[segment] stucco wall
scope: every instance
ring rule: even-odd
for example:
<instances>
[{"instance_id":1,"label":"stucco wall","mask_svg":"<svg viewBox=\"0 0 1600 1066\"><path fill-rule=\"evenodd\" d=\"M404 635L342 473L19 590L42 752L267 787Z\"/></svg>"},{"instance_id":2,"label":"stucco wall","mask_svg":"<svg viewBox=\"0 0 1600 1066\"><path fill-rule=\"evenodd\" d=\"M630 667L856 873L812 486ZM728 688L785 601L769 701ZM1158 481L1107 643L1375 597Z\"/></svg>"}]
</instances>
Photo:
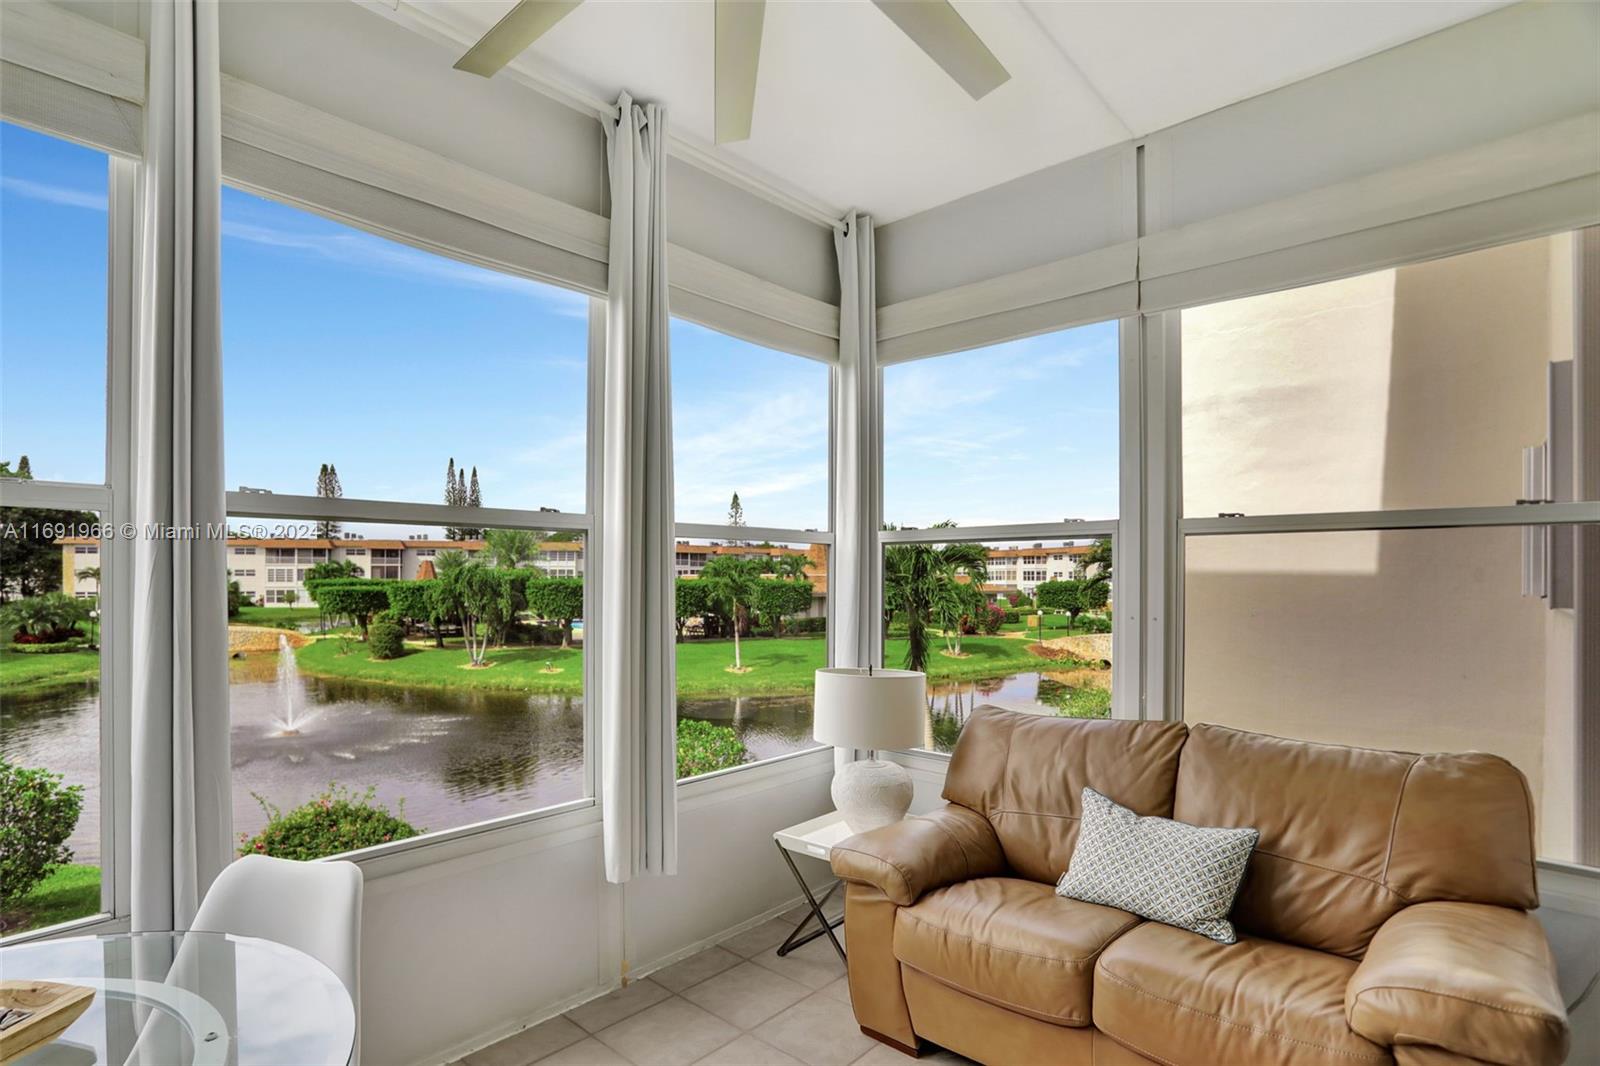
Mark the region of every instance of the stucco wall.
<instances>
[{"instance_id":1,"label":"stucco wall","mask_svg":"<svg viewBox=\"0 0 1600 1066\"><path fill-rule=\"evenodd\" d=\"M1545 363L1571 354L1551 341L1571 315L1553 293L1571 282L1561 269L1565 237L1529 242L1293 291L1225 303L1183 314L1185 495L1188 514L1259 513L1504 504L1520 496L1521 449L1545 438ZM1555 858L1570 856L1570 774L1545 775L1546 749L1571 727L1571 691L1555 682L1572 652L1570 620L1520 593L1520 532L1514 528L1190 538L1186 546L1185 710L1188 718L1310 739L1413 750L1486 750L1506 756L1524 771L1541 808L1542 852Z\"/></svg>"}]
</instances>

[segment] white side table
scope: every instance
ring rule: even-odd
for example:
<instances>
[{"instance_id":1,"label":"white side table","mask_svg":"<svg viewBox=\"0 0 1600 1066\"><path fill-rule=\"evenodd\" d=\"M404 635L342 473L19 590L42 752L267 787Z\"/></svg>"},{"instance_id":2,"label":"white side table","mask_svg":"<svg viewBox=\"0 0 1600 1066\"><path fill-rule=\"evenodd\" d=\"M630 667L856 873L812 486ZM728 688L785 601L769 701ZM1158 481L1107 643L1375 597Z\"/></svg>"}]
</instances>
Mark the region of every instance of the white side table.
<instances>
[{"instance_id":1,"label":"white side table","mask_svg":"<svg viewBox=\"0 0 1600 1066\"><path fill-rule=\"evenodd\" d=\"M823 935L828 937L842 962L847 962L845 950L832 931L845 921L843 917L830 921L822 909L840 887L841 881L835 880L819 900L806 882L791 856L791 851L828 862L833 846L854 835L847 825L842 814L836 810L773 833L775 843L811 908L811 913L803 918L776 952L780 956ZM814 920L820 927L801 937L802 932Z\"/></svg>"}]
</instances>

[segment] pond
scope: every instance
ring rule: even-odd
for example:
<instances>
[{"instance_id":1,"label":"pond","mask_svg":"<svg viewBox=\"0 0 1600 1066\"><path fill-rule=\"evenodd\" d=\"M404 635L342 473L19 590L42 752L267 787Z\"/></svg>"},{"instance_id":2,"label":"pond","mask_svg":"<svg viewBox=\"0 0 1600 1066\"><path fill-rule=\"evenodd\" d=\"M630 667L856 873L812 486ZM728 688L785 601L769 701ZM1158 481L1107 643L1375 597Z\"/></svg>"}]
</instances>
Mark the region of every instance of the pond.
<instances>
[{"instance_id":1,"label":"pond","mask_svg":"<svg viewBox=\"0 0 1600 1066\"><path fill-rule=\"evenodd\" d=\"M318 794L336 781L357 791L376 784L378 799L394 808L403 801L405 818L421 828L444 829L580 798L585 783L582 697L404 688L280 673L278 656L258 655L231 663L230 699L235 831L254 834L266 823L255 795L286 810ZM92 685L25 700L7 699L0 754L26 765L46 766L87 787L83 815L71 843L77 862L98 862L98 697ZM1106 671L1021 673L1007 678L934 685L927 747L948 751L971 709L988 703L1044 714L1057 713L1040 695L1052 685L1104 686ZM757 760L812 747L810 695L683 699L679 715L732 726Z\"/></svg>"}]
</instances>

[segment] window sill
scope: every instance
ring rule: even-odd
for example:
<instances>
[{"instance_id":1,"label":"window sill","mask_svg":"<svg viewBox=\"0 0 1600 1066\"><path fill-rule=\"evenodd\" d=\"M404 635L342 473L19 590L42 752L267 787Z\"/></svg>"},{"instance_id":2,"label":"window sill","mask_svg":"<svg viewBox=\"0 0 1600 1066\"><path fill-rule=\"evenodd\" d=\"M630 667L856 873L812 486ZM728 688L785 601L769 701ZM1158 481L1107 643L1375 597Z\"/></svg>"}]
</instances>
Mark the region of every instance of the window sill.
<instances>
[{"instance_id":1,"label":"window sill","mask_svg":"<svg viewBox=\"0 0 1600 1066\"><path fill-rule=\"evenodd\" d=\"M0 949L31 942L70 937L87 936L128 932L131 924L127 918L102 913L12 935L0 939Z\"/></svg>"},{"instance_id":2,"label":"window sill","mask_svg":"<svg viewBox=\"0 0 1600 1066\"><path fill-rule=\"evenodd\" d=\"M447 863L511 849L537 850L589 832L598 832L600 810L597 801L591 797L532 811L326 857L317 861L350 861L361 867L365 881L371 882Z\"/></svg>"},{"instance_id":3,"label":"window sill","mask_svg":"<svg viewBox=\"0 0 1600 1066\"><path fill-rule=\"evenodd\" d=\"M739 794L764 790L794 780L833 774L833 747L821 746L678 781L678 796L681 805L689 809L730 799Z\"/></svg>"}]
</instances>

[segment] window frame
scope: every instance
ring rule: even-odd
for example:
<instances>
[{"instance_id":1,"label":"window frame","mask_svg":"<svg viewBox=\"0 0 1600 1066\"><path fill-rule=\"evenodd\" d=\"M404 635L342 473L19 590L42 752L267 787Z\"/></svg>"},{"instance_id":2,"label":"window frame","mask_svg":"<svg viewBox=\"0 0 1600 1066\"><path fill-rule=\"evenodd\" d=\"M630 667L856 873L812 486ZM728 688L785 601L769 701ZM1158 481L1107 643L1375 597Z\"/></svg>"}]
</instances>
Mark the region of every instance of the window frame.
<instances>
[{"instance_id":1,"label":"window frame","mask_svg":"<svg viewBox=\"0 0 1600 1066\"><path fill-rule=\"evenodd\" d=\"M674 522L674 544L694 540L765 540L780 544L822 544L827 546L830 583L825 616L825 663L830 668L835 662L836 619L838 607L831 577L834 567L836 517L835 468L836 430L834 413L837 407L840 376L837 361L819 360L815 354L801 352L789 347L753 341L687 315L676 314L672 316L736 341L812 362L825 362L828 368L828 412L826 512L827 528L823 530L804 530L787 527L739 526L711 523ZM816 754L827 749L824 744L678 780L677 787L695 789L707 782L719 781L729 776ZM674 582L683 566L677 560L681 553L674 548ZM674 689L674 723L677 719L676 685Z\"/></svg>"},{"instance_id":2,"label":"window frame","mask_svg":"<svg viewBox=\"0 0 1600 1066\"><path fill-rule=\"evenodd\" d=\"M105 457L102 483L0 479L7 506L96 511L103 525L120 528L132 521L131 491L133 468L131 456L135 279L141 206L138 188L140 161L45 129L42 134L101 152L107 155L106 374L104 440ZM66 935L127 931L131 913L131 712L132 539L121 536L101 539L98 551L102 573L98 586L100 621L99 735L101 910L95 914L0 938L0 944L7 945Z\"/></svg>"},{"instance_id":3,"label":"window frame","mask_svg":"<svg viewBox=\"0 0 1600 1066\"><path fill-rule=\"evenodd\" d=\"M1168 721L1184 721L1184 692L1186 541L1191 536L1215 537L1309 533L1600 525L1600 499L1565 502L1519 501L1500 505L1205 516L1185 516L1182 509L1182 315L1187 308L1279 291L1292 291L1384 270L1443 260L1563 232L1574 234L1576 259L1573 313L1578 319L1576 360L1597 364L1590 373L1600 372L1600 362L1592 350L1585 356L1583 337L1593 333L1593 324L1585 324L1585 288L1600 285L1600 278L1589 276L1584 264L1600 246L1600 226L1580 227L1541 234L1514 234L1483 244L1388 264L1368 264L1340 273L1278 288L1243 293L1145 315L1159 339L1157 355L1164 381L1156 412L1164 439L1165 505L1171 510L1161 525L1166 561L1160 576L1167 586L1168 620L1162 631L1167 650L1159 663L1146 663L1162 675ZM1600 867L1536 856L1538 864L1563 867L1595 877Z\"/></svg>"},{"instance_id":4,"label":"window frame","mask_svg":"<svg viewBox=\"0 0 1600 1066\"><path fill-rule=\"evenodd\" d=\"M577 292L589 298L586 351L585 448L585 501L583 512L509 508L477 508L472 519L482 527L573 532L583 535L585 554L584 610L586 635L597 631L599 559L594 550L603 407L600 381L605 345L605 301L602 295L560 278L488 260L464 250L440 245L330 211L291 192L233 179L225 170L221 184L429 254L480 268ZM505 832L584 812L584 822L599 820L597 748L599 673L597 655L584 654L583 744L584 764L582 795L573 799L325 857L330 860L365 862L380 861L404 870L451 858L464 842L484 837L486 846L496 846ZM450 526L461 519L460 509L441 504L347 497L329 498L255 490L226 492L227 519L322 521ZM221 365L226 376L226 352Z\"/></svg>"},{"instance_id":5,"label":"window frame","mask_svg":"<svg viewBox=\"0 0 1600 1066\"><path fill-rule=\"evenodd\" d=\"M1010 541L1023 542L1111 537L1117 565L1117 606L1112 615L1112 719L1133 720L1151 717L1147 705L1148 681L1139 669L1148 640L1142 598L1145 586L1143 530L1146 526L1145 409L1147 402L1144 333L1139 315L1064 324L1047 330L983 342L986 347L1029 336L1063 332L1115 320L1118 327L1118 517L1108 519L961 527L945 528L877 530L871 589L874 620L883 613L883 553L889 544L939 544L955 540L980 542ZM874 479L877 513L882 515L884 487L883 364L876 366L878 407L872 451L879 475ZM875 623L870 632L872 662L885 668L883 627ZM914 747L899 753L907 757L948 762L950 754ZM958 348L936 354L895 361L892 365L937 358L972 349ZM1041 549L1047 561L1051 548Z\"/></svg>"}]
</instances>

